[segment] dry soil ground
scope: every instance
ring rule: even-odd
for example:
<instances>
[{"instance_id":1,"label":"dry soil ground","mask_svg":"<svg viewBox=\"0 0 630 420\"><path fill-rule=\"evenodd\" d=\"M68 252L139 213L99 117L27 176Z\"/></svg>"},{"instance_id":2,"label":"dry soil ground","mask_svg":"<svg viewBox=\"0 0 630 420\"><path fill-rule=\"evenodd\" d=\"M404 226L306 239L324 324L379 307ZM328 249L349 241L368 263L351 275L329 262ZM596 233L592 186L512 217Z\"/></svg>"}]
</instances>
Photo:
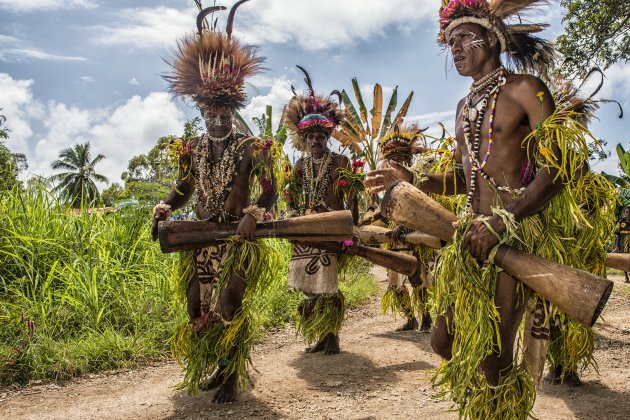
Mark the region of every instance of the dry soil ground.
<instances>
[{"instance_id":1,"label":"dry soil ground","mask_svg":"<svg viewBox=\"0 0 630 420\"><path fill-rule=\"evenodd\" d=\"M225 405L213 404L209 393L199 393L196 397L173 388L181 380L181 368L174 363L161 364L134 371L115 372L92 376L61 384L34 383L25 388L0 390L0 419L155 419L248 418L253 417L271 419L389 419L404 418L457 419L456 415L448 412L449 404L431 398L435 393L430 384L430 369L436 367L440 360L430 349L429 335L416 332L393 332L402 322L380 314L378 298L351 312L342 332L342 353L335 356L303 353L304 345L290 328L270 334L253 351L254 364L258 371L253 373L254 388L243 393L238 402ZM601 320L596 325L598 347L596 355L600 372L589 370L583 374L584 386L580 388L544 385L539 390L534 412L539 419L630 419L630 287L622 283L622 277L615 277L616 287ZM377 269L376 274L381 286L385 288L385 273Z\"/></svg>"}]
</instances>

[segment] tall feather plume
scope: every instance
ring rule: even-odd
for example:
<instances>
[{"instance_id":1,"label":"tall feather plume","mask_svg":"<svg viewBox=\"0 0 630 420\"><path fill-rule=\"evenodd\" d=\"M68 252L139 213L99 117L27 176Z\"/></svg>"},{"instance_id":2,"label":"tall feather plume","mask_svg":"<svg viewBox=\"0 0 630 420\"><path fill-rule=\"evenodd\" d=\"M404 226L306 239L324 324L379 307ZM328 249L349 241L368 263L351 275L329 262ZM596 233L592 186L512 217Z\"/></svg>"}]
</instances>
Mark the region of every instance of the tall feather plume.
<instances>
[{"instance_id":1,"label":"tall feather plume","mask_svg":"<svg viewBox=\"0 0 630 420\"><path fill-rule=\"evenodd\" d=\"M230 38L232 37L233 25L235 14L239 6L248 1L250 0L240 0L232 6L229 13L227 22L226 31L227 37Z\"/></svg>"},{"instance_id":2,"label":"tall feather plume","mask_svg":"<svg viewBox=\"0 0 630 420\"><path fill-rule=\"evenodd\" d=\"M308 90L310 96L314 96L315 95L314 90L312 85L312 81L308 73L302 66L298 65L295 66L300 69L304 74L305 76L304 80L307 84Z\"/></svg>"},{"instance_id":3,"label":"tall feather plume","mask_svg":"<svg viewBox=\"0 0 630 420\"><path fill-rule=\"evenodd\" d=\"M548 4L548 0L490 0L490 8L495 15L501 19L505 19L509 17L522 12L530 8L541 5Z\"/></svg>"}]
</instances>

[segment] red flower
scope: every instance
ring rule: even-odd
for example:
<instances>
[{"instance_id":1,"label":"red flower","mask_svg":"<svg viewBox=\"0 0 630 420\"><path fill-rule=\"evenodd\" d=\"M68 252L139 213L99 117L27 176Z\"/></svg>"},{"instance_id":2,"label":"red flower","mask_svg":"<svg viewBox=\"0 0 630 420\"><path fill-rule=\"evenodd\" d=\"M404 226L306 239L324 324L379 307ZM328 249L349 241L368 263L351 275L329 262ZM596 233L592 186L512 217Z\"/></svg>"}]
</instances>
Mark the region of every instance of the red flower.
<instances>
[{"instance_id":1,"label":"red flower","mask_svg":"<svg viewBox=\"0 0 630 420\"><path fill-rule=\"evenodd\" d=\"M359 159L352 161L352 166L355 168L360 168L364 167L365 163L363 160Z\"/></svg>"},{"instance_id":2,"label":"red flower","mask_svg":"<svg viewBox=\"0 0 630 420\"><path fill-rule=\"evenodd\" d=\"M337 185L340 187L344 187L348 185L348 182L346 180L342 179L337 181Z\"/></svg>"}]
</instances>

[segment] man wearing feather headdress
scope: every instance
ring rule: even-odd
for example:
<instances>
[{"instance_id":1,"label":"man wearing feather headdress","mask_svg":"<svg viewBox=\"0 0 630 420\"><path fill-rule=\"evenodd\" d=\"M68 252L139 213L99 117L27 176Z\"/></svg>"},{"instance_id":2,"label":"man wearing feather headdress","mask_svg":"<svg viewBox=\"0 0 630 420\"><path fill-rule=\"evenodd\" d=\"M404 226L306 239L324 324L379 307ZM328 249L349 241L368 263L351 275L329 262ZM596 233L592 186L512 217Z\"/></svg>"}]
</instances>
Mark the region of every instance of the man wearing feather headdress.
<instances>
[{"instance_id":1,"label":"man wearing feather headdress","mask_svg":"<svg viewBox=\"0 0 630 420\"><path fill-rule=\"evenodd\" d=\"M570 111L557 109L549 89L539 77L546 77L553 64L553 49L549 43L533 35L546 26L538 24L512 24L507 20L529 7L544 2L537 0L452 0L444 2L440 12L439 42L450 50L456 70L473 81L469 93L457 104L455 160L460 164L452 171L438 175L413 172L393 162L392 168L372 172L364 184L374 192L383 191L398 179L404 179L424 191L439 194L467 193L466 205L451 244L443 248L435 274L434 290L438 315L431 341L433 349L445 359L433 381L457 403L461 417L480 419L526 418L531 412L536 397L532 375L538 380L543 367L514 357L515 338L525 310L529 291L492 262L498 244L506 243L552 260L572 255L577 267L582 268L576 253L585 250L562 240L577 234L579 226L590 226L577 200L564 186L572 185L588 198L597 217L601 215L599 198L608 195L608 187L588 171L587 131L570 118ZM594 252L592 261L601 264L605 256L592 240L588 249ZM531 329L530 335L544 342L549 335L548 329ZM503 53L508 65L520 73L514 73L500 61ZM534 355L544 362L545 350ZM545 318L543 309L535 314Z\"/></svg>"},{"instance_id":2,"label":"man wearing feather headdress","mask_svg":"<svg viewBox=\"0 0 630 420\"><path fill-rule=\"evenodd\" d=\"M226 7L216 6L201 10L197 19L198 33L187 36L180 41L172 64L173 73L165 77L174 95L194 101L204 118L207 132L200 137L176 146L180 169L176 187L163 202L154 207L153 234L155 240L159 221L167 220L171 211L182 208L196 192L197 204L196 213L201 220L238 223L237 234L248 239L268 209L274 204L276 197L274 177L270 166L259 160L264 154L264 145L256 138L237 132L233 123L233 113L245 105L244 83L246 78L260 71L263 59L256 56L253 48L241 44L231 36L234 13L245 0L236 3L230 11L226 32L206 28L205 17ZM249 303L251 296L264 282L260 280L264 259L255 242L227 242L220 245L195 250L182 256L180 289L185 291L190 322L180 327L172 341L174 353L186 365L185 378L181 386L193 391L219 387L213 400L222 403L235 400L239 386L247 383L253 327ZM256 204L251 202L250 191L253 175L258 175L262 192Z\"/></svg>"},{"instance_id":3,"label":"man wearing feather headdress","mask_svg":"<svg viewBox=\"0 0 630 420\"><path fill-rule=\"evenodd\" d=\"M423 332L431 331L432 320L427 306L429 273L429 262L434 260L433 255L433 250L420 245L415 246L396 242L394 250L416 256L420 263L419 271L413 276L407 277L392 270L388 270L389 285L381 304L384 313L389 311L393 314L400 313L406 318L406 323L397 329L397 331L406 331L418 329ZM414 167L414 153L429 151L424 147L418 146L417 142L423 138L422 130L414 126L406 127L395 126L379 141L380 159L383 163L383 167L388 167L388 162L392 161L408 168ZM394 225L392 233L393 239L398 241L405 228L400 225ZM406 280L411 284L411 295L407 289ZM430 165L422 165L422 169L426 172ZM421 316L421 324L416 317L416 312ZM423 163L425 159L420 159L419 164Z\"/></svg>"},{"instance_id":4,"label":"man wearing feather headdress","mask_svg":"<svg viewBox=\"0 0 630 420\"><path fill-rule=\"evenodd\" d=\"M298 66L304 72L308 90L307 95L298 95L294 90L294 96L286 107L284 122L294 147L305 154L295 164L293 177L299 182L300 197L295 197L289 204L294 215L302 215L348 209L352 210L355 226L358 221L358 210L356 193L345 189L348 181L343 178L352 171L349 159L345 156L331 151L328 144L331 134L344 118L343 112L331 97L317 96L313 89L311 80L306 70ZM288 272L288 288L305 293L305 299L300 306L296 328L305 338L308 344L316 343L305 350L309 353L322 352L327 355L339 353L339 333L345 312L344 298L338 288L338 255L334 252L322 250L295 242ZM351 254L356 248L356 244L344 243Z\"/></svg>"}]
</instances>

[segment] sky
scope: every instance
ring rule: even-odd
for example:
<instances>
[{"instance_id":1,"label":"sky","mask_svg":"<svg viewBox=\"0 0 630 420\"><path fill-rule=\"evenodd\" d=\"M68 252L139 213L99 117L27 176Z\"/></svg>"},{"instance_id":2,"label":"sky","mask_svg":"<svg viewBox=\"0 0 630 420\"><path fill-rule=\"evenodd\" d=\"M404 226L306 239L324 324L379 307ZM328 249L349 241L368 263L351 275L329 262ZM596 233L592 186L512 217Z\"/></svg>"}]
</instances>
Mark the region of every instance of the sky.
<instances>
[{"instance_id":1,"label":"sky","mask_svg":"<svg viewBox=\"0 0 630 420\"><path fill-rule=\"evenodd\" d=\"M0 0L0 113L6 116L10 136L6 144L13 151L27 155L29 169L24 176L53 174L50 166L62 149L90 140L94 155L101 153L107 157L96 169L114 182L120 182L120 176L133 156L148 152L162 135L182 135L184 121L199 115L193 105L166 94L166 83L161 76L169 72L167 61L172 58L177 38L195 31L196 8L192 0L18 0ZM394 87L399 88L399 105L411 90L415 95L406 120L438 132L437 122L443 122L452 132L455 105L468 91L470 80L459 76L450 62L450 57L436 44L438 0L253 0L240 7L235 20L234 36L246 43L256 45L260 54L266 57L265 72L249 80L246 89L250 103L241 113L247 121L262 114L266 105L272 105L276 124L283 106L291 97L291 85L303 90L304 82L295 65L299 64L309 71L316 91L324 95L335 89L351 90L351 78L357 77L369 110L374 83L382 84L386 102ZM618 174L615 144L630 144L630 118L619 119L616 105L602 105L591 128L595 136L608 142L611 158L594 166L595 170ZM598 97L614 99L622 103L627 112L630 108L630 63L619 63L607 70L605 83ZM542 36L553 39L562 32L562 8L554 1L552 6L523 15L524 21L547 22L552 25ZM225 24L227 13L218 14L220 27ZM229 7L236 1L224 0L216 3Z\"/></svg>"}]
</instances>

